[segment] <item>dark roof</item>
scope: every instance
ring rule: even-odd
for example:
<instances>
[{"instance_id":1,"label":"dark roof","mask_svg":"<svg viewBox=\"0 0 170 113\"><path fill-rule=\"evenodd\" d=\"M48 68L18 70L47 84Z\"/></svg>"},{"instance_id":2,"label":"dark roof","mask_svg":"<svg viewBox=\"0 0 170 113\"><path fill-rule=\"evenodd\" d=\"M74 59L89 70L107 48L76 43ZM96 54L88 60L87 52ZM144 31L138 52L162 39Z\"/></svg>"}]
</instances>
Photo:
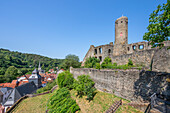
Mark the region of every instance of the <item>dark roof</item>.
<instances>
[{"instance_id":1,"label":"dark roof","mask_svg":"<svg viewBox=\"0 0 170 113\"><path fill-rule=\"evenodd\" d=\"M16 87L16 88L22 97L23 96L27 94L30 94L35 92L37 88L35 84L33 83L35 82L30 82L25 84L24 84L18 87Z\"/></svg>"},{"instance_id":2,"label":"dark roof","mask_svg":"<svg viewBox=\"0 0 170 113\"><path fill-rule=\"evenodd\" d=\"M35 93L37 89L36 84L35 86L34 82L30 82L28 83L27 83L18 87L14 88L12 92L8 98L4 105L8 106L6 105L12 105L18 100L22 97L27 94Z\"/></svg>"},{"instance_id":3,"label":"dark roof","mask_svg":"<svg viewBox=\"0 0 170 113\"><path fill-rule=\"evenodd\" d=\"M5 88L1 88L0 90L4 93L14 88L8 87L3 87Z\"/></svg>"}]
</instances>

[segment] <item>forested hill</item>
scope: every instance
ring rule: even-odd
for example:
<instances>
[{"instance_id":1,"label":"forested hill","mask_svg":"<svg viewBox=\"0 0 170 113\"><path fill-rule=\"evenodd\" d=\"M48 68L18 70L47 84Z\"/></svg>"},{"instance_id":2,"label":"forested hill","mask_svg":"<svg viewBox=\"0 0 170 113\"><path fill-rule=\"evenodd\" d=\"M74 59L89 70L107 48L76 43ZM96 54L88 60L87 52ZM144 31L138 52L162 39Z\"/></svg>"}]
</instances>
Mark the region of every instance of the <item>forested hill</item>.
<instances>
[{"instance_id":1,"label":"forested hill","mask_svg":"<svg viewBox=\"0 0 170 113\"><path fill-rule=\"evenodd\" d=\"M65 60L63 59L54 59L46 57L39 55L34 54L30 54L18 52L10 51L6 49L2 49L1 47L0 52L0 75L4 75L8 67L13 66L14 66L21 71L21 75L31 71L32 70L36 67L38 67L39 61L40 61L42 69L45 69L46 71L52 68L54 68L58 66Z\"/></svg>"}]
</instances>

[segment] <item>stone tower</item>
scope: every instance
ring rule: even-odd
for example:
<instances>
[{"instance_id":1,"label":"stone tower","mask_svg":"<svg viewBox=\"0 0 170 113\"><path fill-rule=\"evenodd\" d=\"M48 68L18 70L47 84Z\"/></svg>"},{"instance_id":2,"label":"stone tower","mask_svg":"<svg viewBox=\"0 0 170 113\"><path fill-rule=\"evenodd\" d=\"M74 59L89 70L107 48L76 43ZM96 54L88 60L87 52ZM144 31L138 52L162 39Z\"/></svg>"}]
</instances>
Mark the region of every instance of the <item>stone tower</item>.
<instances>
[{"instance_id":1,"label":"stone tower","mask_svg":"<svg viewBox=\"0 0 170 113\"><path fill-rule=\"evenodd\" d=\"M124 16L123 16L119 18L115 21L115 40L113 50L113 56L117 56L119 55L126 54L128 41L128 18Z\"/></svg>"}]
</instances>

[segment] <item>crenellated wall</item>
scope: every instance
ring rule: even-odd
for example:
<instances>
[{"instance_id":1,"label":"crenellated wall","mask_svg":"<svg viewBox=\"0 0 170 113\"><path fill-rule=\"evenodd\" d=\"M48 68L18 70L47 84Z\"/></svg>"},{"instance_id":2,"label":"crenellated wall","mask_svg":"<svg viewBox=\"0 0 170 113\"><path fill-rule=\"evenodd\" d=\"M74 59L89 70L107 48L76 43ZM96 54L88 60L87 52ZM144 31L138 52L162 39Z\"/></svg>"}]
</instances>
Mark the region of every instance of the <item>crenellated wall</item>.
<instances>
[{"instance_id":1,"label":"crenellated wall","mask_svg":"<svg viewBox=\"0 0 170 113\"><path fill-rule=\"evenodd\" d=\"M162 93L162 94L170 96L170 83L169 83L165 80L168 78L170 78L170 73L166 73L149 71L142 71L135 69L121 70L117 69L113 70L101 70L86 68L70 68L70 71L74 76L76 78L81 75L85 74L86 75L90 75L90 77L94 80L95 84L95 87L100 90L110 92L114 92L114 94L120 97L133 101L142 101L140 102L148 101L150 96L154 93Z\"/></svg>"}]
</instances>

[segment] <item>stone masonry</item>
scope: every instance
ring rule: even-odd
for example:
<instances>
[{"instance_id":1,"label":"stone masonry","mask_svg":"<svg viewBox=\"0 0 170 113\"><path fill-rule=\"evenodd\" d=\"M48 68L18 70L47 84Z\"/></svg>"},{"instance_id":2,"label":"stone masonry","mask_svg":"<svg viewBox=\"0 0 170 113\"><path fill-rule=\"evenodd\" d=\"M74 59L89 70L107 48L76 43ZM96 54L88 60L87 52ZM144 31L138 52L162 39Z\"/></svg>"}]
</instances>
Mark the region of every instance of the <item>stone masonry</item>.
<instances>
[{"instance_id":1,"label":"stone masonry","mask_svg":"<svg viewBox=\"0 0 170 113\"><path fill-rule=\"evenodd\" d=\"M110 42L109 44L98 46L91 45L83 60L82 65L83 67L85 62L88 57L95 57L99 59L100 59L101 63L104 61L105 57L109 57L112 59L112 63L116 62L119 65L127 64L129 58L130 59L131 59L135 65L142 65L146 67L148 69L150 69L150 67L153 63L152 69L156 71L170 72L170 65L169 67L170 61L170 50L165 51L167 50L164 49L170 46L170 41L165 41L164 44L165 48L161 49L155 48L153 50L149 44L149 42L144 42L146 41L136 43L128 44L128 18L124 16L122 16L115 21L115 41L113 46L113 42ZM162 64L166 64L164 65L160 65L160 63ZM160 54L157 53L159 52ZM154 60L152 59L155 58Z\"/></svg>"},{"instance_id":2,"label":"stone masonry","mask_svg":"<svg viewBox=\"0 0 170 113\"><path fill-rule=\"evenodd\" d=\"M95 87L99 90L105 91L108 92L113 93L118 96L132 101L143 102L148 102L150 97L153 93L160 93L164 95L168 98L170 99L170 84L167 80L167 78L170 78L170 73L166 73L150 71L147 71L135 69L122 70L118 69L110 70L102 70L86 68L70 68L70 72L74 75L74 78L76 78L81 75L85 74L86 75L90 75L90 76L93 80L95 83Z\"/></svg>"}]
</instances>

